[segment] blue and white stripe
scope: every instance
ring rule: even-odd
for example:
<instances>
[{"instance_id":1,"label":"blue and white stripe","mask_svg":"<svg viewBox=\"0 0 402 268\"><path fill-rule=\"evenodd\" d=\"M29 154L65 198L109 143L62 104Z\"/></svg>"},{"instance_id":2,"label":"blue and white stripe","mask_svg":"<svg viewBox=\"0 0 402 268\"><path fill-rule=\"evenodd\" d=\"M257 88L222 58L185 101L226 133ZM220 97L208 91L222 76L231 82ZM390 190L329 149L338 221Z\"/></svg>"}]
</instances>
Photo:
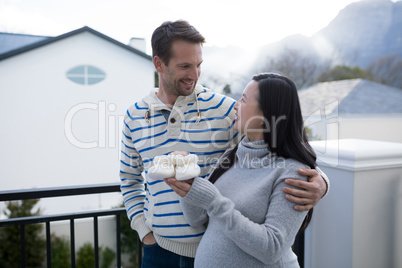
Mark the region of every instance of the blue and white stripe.
<instances>
[{"instance_id":1,"label":"blue and white stripe","mask_svg":"<svg viewBox=\"0 0 402 268\"><path fill-rule=\"evenodd\" d=\"M132 225L137 231L141 237L152 230L156 236L173 241L192 243L198 243L204 232L204 227L190 227L184 217L179 203L178 196L162 180L154 181L147 180L146 172L152 163L153 158L158 155L168 154L174 151L185 151L198 155L201 169L200 177L207 177L221 154L239 140L239 134L233 129L234 107L235 101L222 95L203 89L196 88L196 93L186 97L179 97L169 117L176 118L175 122L167 121L161 111L160 104L155 98L153 93L147 97L131 106L127 111L124 121L122 135L120 167L121 189L128 216L132 220ZM197 113L201 111L201 119L197 122ZM149 116L147 121L145 115L149 110ZM194 99L197 93L198 100Z\"/></svg>"}]
</instances>

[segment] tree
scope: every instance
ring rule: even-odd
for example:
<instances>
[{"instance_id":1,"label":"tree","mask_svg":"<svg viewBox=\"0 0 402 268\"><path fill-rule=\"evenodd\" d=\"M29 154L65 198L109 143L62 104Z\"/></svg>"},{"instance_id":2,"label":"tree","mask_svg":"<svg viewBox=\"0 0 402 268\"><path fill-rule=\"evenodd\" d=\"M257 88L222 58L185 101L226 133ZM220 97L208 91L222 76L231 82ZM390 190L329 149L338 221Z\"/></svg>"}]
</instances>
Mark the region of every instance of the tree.
<instances>
[{"instance_id":1,"label":"tree","mask_svg":"<svg viewBox=\"0 0 402 268\"><path fill-rule=\"evenodd\" d=\"M130 220L128 218L126 214L122 214L118 216L120 217L121 242L121 249L123 253L128 253L130 257L129 256L129 260L132 266L130 267L138 267L138 261L137 263L138 253L137 255L138 249L138 242L137 244L138 237L137 232L132 229L130 224Z\"/></svg>"},{"instance_id":2,"label":"tree","mask_svg":"<svg viewBox=\"0 0 402 268\"><path fill-rule=\"evenodd\" d=\"M226 95L231 94L231 88L229 84L226 84L223 89L223 93L226 94Z\"/></svg>"},{"instance_id":3,"label":"tree","mask_svg":"<svg viewBox=\"0 0 402 268\"><path fill-rule=\"evenodd\" d=\"M79 249L77 253L77 260L76 267L79 268L94 267L95 265L94 248L90 242L88 242L79 248Z\"/></svg>"},{"instance_id":4,"label":"tree","mask_svg":"<svg viewBox=\"0 0 402 268\"><path fill-rule=\"evenodd\" d=\"M375 76L375 81L384 84L402 89L402 57L398 54L390 54L382 57L374 61L369 65L368 70Z\"/></svg>"},{"instance_id":5,"label":"tree","mask_svg":"<svg viewBox=\"0 0 402 268\"><path fill-rule=\"evenodd\" d=\"M77 253L77 262L76 266L77 268L81 268L94 267L95 265L95 257L94 248L92 244L93 243L88 242L81 246ZM99 246L100 267L105 268L106 268L110 267L116 255L114 251L107 247L106 248L100 247Z\"/></svg>"},{"instance_id":6,"label":"tree","mask_svg":"<svg viewBox=\"0 0 402 268\"><path fill-rule=\"evenodd\" d=\"M158 88L159 86L159 77L158 72L154 72L154 84L155 88Z\"/></svg>"},{"instance_id":7,"label":"tree","mask_svg":"<svg viewBox=\"0 0 402 268\"><path fill-rule=\"evenodd\" d=\"M374 80L374 76L368 71L364 70L357 66L353 67L351 67L344 65L338 65L333 68L327 72L323 73L317 78L317 82L338 81L338 80L355 79L360 78L370 80Z\"/></svg>"},{"instance_id":8,"label":"tree","mask_svg":"<svg viewBox=\"0 0 402 268\"><path fill-rule=\"evenodd\" d=\"M1 267L21 267L20 242L21 241L20 234L20 226L16 225L17 226L4 227L0 228L0 251ZM43 224L30 224L25 226L25 253L26 263L28 267L40 267L45 259L46 250L45 246L47 242L42 238ZM6 202L6 207L4 214L9 218L14 218L34 216L40 215L40 210L38 207L34 212L33 210L35 206L39 201L39 199L31 199L27 200L11 201Z\"/></svg>"},{"instance_id":9,"label":"tree","mask_svg":"<svg viewBox=\"0 0 402 268\"><path fill-rule=\"evenodd\" d=\"M284 75L290 78L295 84L298 89L305 87L314 83L317 76L324 71L328 69L328 63L322 62L317 59L315 59L311 56L304 55L296 49L285 48L279 55L278 57L265 59L264 63L259 65L262 66L258 68L257 72L276 72L280 74Z\"/></svg>"},{"instance_id":10,"label":"tree","mask_svg":"<svg viewBox=\"0 0 402 268\"><path fill-rule=\"evenodd\" d=\"M109 268L111 265L116 256L116 253L108 247L103 248L105 249L101 248L101 268Z\"/></svg>"},{"instance_id":11,"label":"tree","mask_svg":"<svg viewBox=\"0 0 402 268\"><path fill-rule=\"evenodd\" d=\"M70 245L69 241L61 237L55 236L57 235L52 234L51 239L51 265L52 267L63 268L67 268L71 267L71 262Z\"/></svg>"}]
</instances>

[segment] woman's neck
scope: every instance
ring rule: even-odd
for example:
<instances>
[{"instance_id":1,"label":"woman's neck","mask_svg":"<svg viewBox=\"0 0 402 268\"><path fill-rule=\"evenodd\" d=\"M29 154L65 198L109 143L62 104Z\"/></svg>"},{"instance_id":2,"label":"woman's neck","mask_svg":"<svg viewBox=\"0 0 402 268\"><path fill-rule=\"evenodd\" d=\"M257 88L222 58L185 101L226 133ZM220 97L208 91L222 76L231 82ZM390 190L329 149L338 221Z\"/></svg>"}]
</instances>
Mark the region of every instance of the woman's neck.
<instances>
[{"instance_id":1,"label":"woman's neck","mask_svg":"<svg viewBox=\"0 0 402 268\"><path fill-rule=\"evenodd\" d=\"M259 133L253 132L255 133L247 133L246 136L247 137L249 142L254 142L264 140L264 137L262 132L257 132Z\"/></svg>"}]
</instances>

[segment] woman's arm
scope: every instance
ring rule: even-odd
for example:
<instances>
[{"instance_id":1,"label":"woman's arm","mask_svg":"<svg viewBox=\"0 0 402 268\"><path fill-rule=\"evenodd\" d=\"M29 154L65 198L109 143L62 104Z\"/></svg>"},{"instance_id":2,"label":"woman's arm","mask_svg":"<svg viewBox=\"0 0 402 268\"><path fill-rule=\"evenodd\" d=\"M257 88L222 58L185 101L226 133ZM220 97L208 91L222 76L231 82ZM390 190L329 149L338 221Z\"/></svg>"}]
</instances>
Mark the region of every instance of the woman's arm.
<instances>
[{"instance_id":1,"label":"woman's arm","mask_svg":"<svg viewBox=\"0 0 402 268\"><path fill-rule=\"evenodd\" d=\"M265 222L261 224L253 222L236 210L233 202L229 199L222 196L217 188L207 180L196 178L192 184L182 185L184 184L177 185L173 180L167 184L174 185L174 189L179 195L184 196L183 200L187 203L200 207L207 211L210 218L214 218L220 222L224 233L228 237L245 252L265 263L273 263L279 260L283 255L284 251L289 249L293 243L296 235L307 213L294 210L292 203L283 197L282 187L285 187L284 178L278 179L273 192ZM296 175L293 179L301 179L301 176Z\"/></svg>"},{"instance_id":2,"label":"woman's arm","mask_svg":"<svg viewBox=\"0 0 402 268\"><path fill-rule=\"evenodd\" d=\"M180 197L180 204L185 218L190 225L195 227L203 225L208 222L208 216L206 210L197 205L188 202L184 199ZM183 181L179 181L173 178L168 178L164 180L179 196L184 197L190 189L194 179L187 180Z\"/></svg>"}]
</instances>

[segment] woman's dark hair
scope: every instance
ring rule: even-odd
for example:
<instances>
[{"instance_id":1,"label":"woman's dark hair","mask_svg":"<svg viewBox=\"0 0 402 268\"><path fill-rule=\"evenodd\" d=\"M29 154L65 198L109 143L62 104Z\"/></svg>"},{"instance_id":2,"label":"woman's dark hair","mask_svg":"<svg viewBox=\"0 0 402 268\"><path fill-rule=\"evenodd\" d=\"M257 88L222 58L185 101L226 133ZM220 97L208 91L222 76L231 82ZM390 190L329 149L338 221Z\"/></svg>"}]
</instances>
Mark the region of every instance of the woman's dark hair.
<instances>
[{"instance_id":1,"label":"woman's dark hair","mask_svg":"<svg viewBox=\"0 0 402 268\"><path fill-rule=\"evenodd\" d=\"M259 96L259 107L264 116L264 140L271 152L279 157L288 158L292 158L307 165L314 170L316 163L316 154L308 142L305 130L297 91L296 87L292 81L286 77L277 74L267 73L261 73L253 77L254 81L258 82ZM237 146L225 154L224 158L208 179L213 183L234 164ZM300 229L302 232L308 225L312 216L313 209L310 209Z\"/></svg>"},{"instance_id":2,"label":"woman's dark hair","mask_svg":"<svg viewBox=\"0 0 402 268\"><path fill-rule=\"evenodd\" d=\"M161 25L154 31L151 39L152 51L152 57L158 56L163 61L165 65L168 65L169 61L172 56L172 52L171 48L174 41L179 40L183 40L192 43L198 43L202 44L205 43L205 38L192 26L186 21L182 20L178 20L173 22L169 21L165 22Z\"/></svg>"}]
</instances>

